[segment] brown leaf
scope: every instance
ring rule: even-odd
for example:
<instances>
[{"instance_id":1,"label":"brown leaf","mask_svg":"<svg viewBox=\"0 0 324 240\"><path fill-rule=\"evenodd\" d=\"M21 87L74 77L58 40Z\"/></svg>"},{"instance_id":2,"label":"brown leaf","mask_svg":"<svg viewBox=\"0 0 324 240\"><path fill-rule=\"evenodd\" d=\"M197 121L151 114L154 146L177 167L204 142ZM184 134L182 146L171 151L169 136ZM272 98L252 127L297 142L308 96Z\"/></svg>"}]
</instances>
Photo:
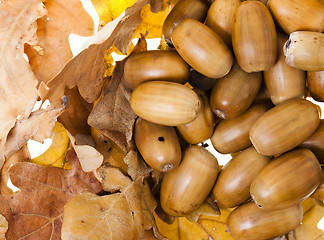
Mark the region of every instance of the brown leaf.
<instances>
[{"instance_id":1,"label":"brown leaf","mask_svg":"<svg viewBox=\"0 0 324 240\"><path fill-rule=\"evenodd\" d=\"M6 158L8 158L26 144L29 139L32 139L39 142L42 142L51 135L53 129L55 125L55 122L58 117L64 110L67 104L63 102L60 108L51 109L51 108L47 109L43 109L32 112L28 118L24 119L19 119L16 124L14 128L12 128L7 138L7 141L5 145L5 154Z\"/></svg>"},{"instance_id":2,"label":"brown leaf","mask_svg":"<svg viewBox=\"0 0 324 240\"><path fill-rule=\"evenodd\" d=\"M0 240L4 240L6 239L5 234L8 228L8 223L4 216L0 215Z\"/></svg>"},{"instance_id":3,"label":"brown leaf","mask_svg":"<svg viewBox=\"0 0 324 240\"><path fill-rule=\"evenodd\" d=\"M103 78L105 70L105 66L104 55L107 49L114 45L126 55L135 30L140 22L140 12L143 6L144 6L150 2L150 0L139 0L131 7L127 8L122 18L119 19L117 26L115 21L109 23L94 36L94 42L101 42L98 44L93 44L84 50L70 61L67 64L59 74L48 83L49 91L47 91L45 86L41 85L43 99L48 99L53 102L56 102L60 99L64 92L66 87L70 89L77 86L81 95L87 102L91 103L95 101L100 95L103 84ZM102 32L106 32L108 28L110 34L105 36L105 38L102 42Z\"/></svg>"},{"instance_id":4,"label":"brown leaf","mask_svg":"<svg viewBox=\"0 0 324 240\"><path fill-rule=\"evenodd\" d=\"M37 33L38 40L37 47L29 46L26 47L25 51L28 56L31 67L39 82L47 82L59 73L59 72L73 56L68 40L70 34L72 33L83 36L91 36L94 32L94 25L92 19L84 9L80 0L71 0L67 1L61 0L46 0L44 3L48 12L48 14L37 21L38 28Z\"/></svg>"},{"instance_id":5,"label":"brown leaf","mask_svg":"<svg viewBox=\"0 0 324 240\"><path fill-rule=\"evenodd\" d=\"M63 207L68 200L85 190L90 191L95 193L101 190L101 186L92 173L85 173L80 169L80 165L73 150L69 150L67 154L68 159L73 167L73 170L68 170L52 167L45 167L26 162L13 165L10 169L10 178L13 184L22 190L18 193L7 196L0 196L1 205L0 206L0 213L4 215L9 223L9 227L6 236L8 240L24 239L42 240L45 239L60 239L63 214Z\"/></svg>"},{"instance_id":6,"label":"brown leaf","mask_svg":"<svg viewBox=\"0 0 324 240\"><path fill-rule=\"evenodd\" d=\"M35 35L36 29L36 20L46 14L46 9L40 0L13 0L11 1L0 1L0 8L0 83L0 107L1 111L0 120L1 127L0 134L0 166L1 168L4 160L4 145L8 134L10 130L14 125L17 117L27 118L32 110L34 104L38 97L36 87L37 81L29 65L23 57L24 47L24 43L36 44L37 40Z\"/></svg>"}]
</instances>

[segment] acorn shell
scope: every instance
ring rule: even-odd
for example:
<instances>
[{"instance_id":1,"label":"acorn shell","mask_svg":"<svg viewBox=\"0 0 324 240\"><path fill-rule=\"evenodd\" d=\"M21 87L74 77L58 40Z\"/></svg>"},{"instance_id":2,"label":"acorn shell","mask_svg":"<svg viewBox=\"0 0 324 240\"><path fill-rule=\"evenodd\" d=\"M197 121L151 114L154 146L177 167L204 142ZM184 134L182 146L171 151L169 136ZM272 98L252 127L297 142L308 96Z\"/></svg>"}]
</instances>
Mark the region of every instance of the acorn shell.
<instances>
[{"instance_id":1,"label":"acorn shell","mask_svg":"<svg viewBox=\"0 0 324 240\"><path fill-rule=\"evenodd\" d=\"M289 100L276 106L268 111L257 120L254 123L250 131L250 139L257 151L266 156L274 156L288 151L297 146L313 134L319 124L320 120L319 116L320 114L317 106L307 100L301 99L295 99L293 100Z\"/></svg>"},{"instance_id":2,"label":"acorn shell","mask_svg":"<svg viewBox=\"0 0 324 240\"><path fill-rule=\"evenodd\" d=\"M172 33L172 41L178 53L190 66L205 76L212 78L219 78L225 76L230 70L233 64L233 59L232 54L224 42L215 32L199 21L192 19L184 19Z\"/></svg>"},{"instance_id":3,"label":"acorn shell","mask_svg":"<svg viewBox=\"0 0 324 240\"><path fill-rule=\"evenodd\" d=\"M324 71L320 71L318 72L308 72L307 74L307 78L308 90L309 90L312 97L317 101L319 101L324 102Z\"/></svg>"},{"instance_id":4,"label":"acorn shell","mask_svg":"<svg viewBox=\"0 0 324 240\"><path fill-rule=\"evenodd\" d=\"M226 208L229 208L237 206L243 203L250 198L250 186L253 180L269 162L270 158L262 155L257 152L253 146L242 151L233 157L221 170L218 177L215 185L212 192L214 196L217 201L217 204Z\"/></svg>"},{"instance_id":5,"label":"acorn shell","mask_svg":"<svg viewBox=\"0 0 324 240\"><path fill-rule=\"evenodd\" d=\"M181 150L178 138L174 128L169 126L165 126L149 122L143 119L138 118L135 125L134 138L136 146L146 163L154 169L163 172L169 171L178 166L181 160Z\"/></svg>"},{"instance_id":6,"label":"acorn shell","mask_svg":"<svg viewBox=\"0 0 324 240\"><path fill-rule=\"evenodd\" d=\"M233 67L229 73L223 78L217 80L212 88L212 92L210 98L210 103L212 110L215 114L217 116L224 119L229 119L234 118L240 115L246 111L252 103L254 99L258 93L261 83L262 79L262 73L248 73L242 70L238 64L239 63L235 63Z\"/></svg>"},{"instance_id":7,"label":"acorn shell","mask_svg":"<svg viewBox=\"0 0 324 240\"><path fill-rule=\"evenodd\" d=\"M322 173L320 165L314 154L309 149L299 149L284 154L276 158L269 163L252 182L250 189L250 194L258 206L267 209L283 209L297 204L312 194L321 183L322 179Z\"/></svg>"},{"instance_id":8,"label":"acorn shell","mask_svg":"<svg viewBox=\"0 0 324 240\"><path fill-rule=\"evenodd\" d=\"M324 201L324 167L322 167L322 182L319 186L310 197L311 197L318 200L323 201Z\"/></svg>"},{"instance_id":9,"label":"acorn shell","mask_svg":"<svg viewBox=\"0 0 324 240\"><path fill-rule=\"evenodd\" d=\"M147 51L135 53L130 55L130 56L126 61L124 67L124 78L125 82L129 88L133 89L141 83L148 81L157 80L169 81L181 83L185 83L189 77L189 67L186 63L176 52L155 50L153 51Z\"/></svg>"},{"instance_id":10,"label":"acorn shell","mask_svg":"<svg viewBox=\"0 0 324 240\"><path fill-rule=\"evenodd\" d=\"M320 4L318 0L269 0L267 5L275 19L286 33L290 34L295 31L304 30L322 32L324 31L324 6Z\"/></svg>"},{"instance_id":11,"label":"acorn shell","mask_svg":"<svg viewBox=\"0 0 324 240\"><path fill-rule=\"evenodd\" d=\"M200 109L200 103L198 95L194 91L183 85L178 83L162 81L152 81L140 84L132 93L130 101L131 107L136 114L146 120L155 123L170 126L175 126L188 123L194 120L198 116Z\"/></svg>"},{"instance_id":12,"label":"acorn shell","mask_svg":"<svg viewBox=\"0 0 324 240\"><path fill-rule=\"evenodd\" d=\"M256 1L247 1L240 4L236 9L232 32L232 42L234 53L239 64L242 69L247 72L256 72L270 69L275 63L277 56L277 39L275 26L271 14L263 3Z\"/></svg>"},{"instance_id":13,"label":"acorn shell","mask_svg":"<svg viewBox=\"0 0 324 240\"><path fill-rule=\"evenodd\" d=\"M306 90L306 73L299 69L294 68L285 63L285 57L283 51L283 47L284 43L288 40L288 37L282 34L278 34L278 46L279 44L278 53L278 59L274 66L271 67L268 71L264 71L264 80L271 98L271 101L276 105L287 100L297 98L304 98Z\"/></svg>"},{"instance_id":14,"label":"acorn shell","mask_svg":"<svg viewBox=\"0 0 324 240\"><path fill-rule=\"evenodd\" d=\"M162 181L160 196L161 206L165 212L173 216L182 216L195 210L202 204L209 194L212 189L217 177L218 171L218 163L215 157L203 147L196 145L192 145L184 151L182 161L176 169L166 173Z\"/></svg>"},{"instance_id":15,"label":"acorn shell","mask_svg":"<svg viewBox=\"0 0 324 240\"><path fill-rule=\"evenodd\" d=\"M287 233L299 226L303 218L303 212L302 208L300 204L285 209L277 210L267 210L259 208L255 203L251 202L238 207L234 210L229 216L227 220L227 226L229 231L231 235L234 239L245 240L264 240L279 236Z\"/></svg>"},{"instance_id":16,"label":"acorn shell","mask_svg":"<svg viewBox=\"0 0 324 240\"><path fill-rule=\"evenodd\" d=\"M217 151L224 154L233 153L244 149L250 146L251 142L249 138L249 132L252 126L256 120L260 117L268 110L268 106L261 104L256 105L252 105L245 113L238 117L233 119L223 120L217 125L216 124L215 130L211 138L212 144Z\"/></svg>"}]
</instances>

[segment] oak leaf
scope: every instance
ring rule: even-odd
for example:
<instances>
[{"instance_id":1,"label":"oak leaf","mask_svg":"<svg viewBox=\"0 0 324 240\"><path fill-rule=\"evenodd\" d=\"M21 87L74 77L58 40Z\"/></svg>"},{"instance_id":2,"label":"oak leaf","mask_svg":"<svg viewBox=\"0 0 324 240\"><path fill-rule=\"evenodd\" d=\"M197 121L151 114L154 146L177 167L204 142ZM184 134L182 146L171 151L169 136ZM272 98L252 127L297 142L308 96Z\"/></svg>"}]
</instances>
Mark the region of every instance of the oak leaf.
<instances>
[{"instance_id":1,"label":"oak leaf","mask_svg":"<svg viewBox=\"0 0 324 240\"><path fill-rule=\"evenodd\" d=\"M46 0L44 3L49 14L37 20L38 27L37 32L38 42L36 47L30 46L26 47L25 51L28 56L31 67L39 82L47 82L59 73L59 72L73 56L68 39L71 33L83 36L90 36L94 34L94 24L92 19L85 10L80 0L71 0L67 1L61 0Z\"/></svg>"},{"instance_id":2,"label":"oak leaf","mask_svg":"<svg viewBox=\"0 0 324 240\"><path fill-rule=\"evenodd\" d=\"M7 219L9 226L6 236L8 240L24 239L42 240L45 239L60 239L61 233L61 228L63 216L63 210L65 203L73 197L85 190L95 193L101 191L101 186L92 173L84 173L80 168L79 162L73 150L67 152L67 157L74 169L68 170L52 167L45 167L26 162L17 163L10 168L9 172L12 183L22 190L20 192L6 196L0 196L1 205L0 206L0 213Z\"/></svg>"},{"instance_id":3,"label":"oak leaf","mask_svg":"<svg viewBox=\"0 0 324 240\"><path fill-rule=\"evenodd\" d=\"M8 134L10 130L14 125L18 116L25 118L29 116L38 97L37 88L36 90L37 81L27 62L23 56L25 43L36 44L37 40L35 33L37 27L36 20L46 14L46 10L41 0L12 0L10 1L1 1L0 4L0 110L1 108L0 121L1 126L0 135L0 167L2 167L4 160L4 145Z\"/></svg>"}]
</instances>

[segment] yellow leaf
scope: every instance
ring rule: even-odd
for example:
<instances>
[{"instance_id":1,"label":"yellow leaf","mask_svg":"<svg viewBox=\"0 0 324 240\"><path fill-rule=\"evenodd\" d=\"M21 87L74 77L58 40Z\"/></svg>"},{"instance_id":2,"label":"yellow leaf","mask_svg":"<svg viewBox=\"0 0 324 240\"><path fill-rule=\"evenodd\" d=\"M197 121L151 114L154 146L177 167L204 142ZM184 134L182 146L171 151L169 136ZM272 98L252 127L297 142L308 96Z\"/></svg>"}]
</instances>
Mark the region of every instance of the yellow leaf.
<instances>
[{"instance_id":1,"label":"yellow leaf","mask_svg":"<svg viewBox=\"0 0 324 240\"><path fill-rule=\"evenodd\" d=\"M71 169L71 165L65 162L66 156L66 151L69 146L69 138L67 133L63 125L58 122L56 122L52 133L50 137L52 139L52 143L48 150L41 155L32 159L31 158L31 162L39 165L46 166L61 167L59 168Z\"/></svg>"},{"instance_id":2,"label":"yellow leaf","mask_svg":"<svg viewBox=\"0 0 324 240\"><path fill-rule=\"evenodd\" d=\"M172 224L168 224L164 222L160 219L155 212L154 215L158 229L162 235L166 237L171 240L193 240L191 239L207 240L211 238L217 240L231 240L233 239L227 231L226 222L228 216L233 209L226 209L220 208L221 215L219 215L210 207L206 204L203 204L199 210L201 213L197 222L191 222L185 217L177 217Z\"/></svg>"},{"instance_id":3,"label":"yellow leaf","mask_svg":"<svg viewBox=\"0 0 324 240\"><path fill-rule=\"evenodd\" d=\"M324 239L324 231L320 229L317 227L318 223L324 216L324 207L317 204L313 204L313 205L308 211L304 212L304 217L302 223L299 227L297 227L295 231L297 240L317 240ZM305 210L304 206L303 209Z\"/></svg>"},{"instance_id":4,"label":"yellow leaf","mask_svg":"<svg viewBox=\"0 0 324 240\"><path fill-rule=\"evenodd\" d=\"M137 0L122 0L124 1L116 0L92 0L92 2L99 16L99 19L105 23L107 23L115 19L128 7L132 6Z\"/></svg>"},{"instance_id":5,"label":"yellow leaf","mask_svg":"<svg viewBox=\"0 0 324 240\"><path fill-rule=\"evenodd\" d=\"M145 35L147 31L148 33L149 34L145 37L148 38L161 38L162 36L162 28L164 21L171 10L175 3L175 1L173 0L164 0L162 9L161 11L157 13L153 13L150 9L150 5L147 5L142 8L141 13L141 22L139 26L137 28L134 35L134 38L140 38L140 34L141 34Z\"/></svg>"}]
</instances>

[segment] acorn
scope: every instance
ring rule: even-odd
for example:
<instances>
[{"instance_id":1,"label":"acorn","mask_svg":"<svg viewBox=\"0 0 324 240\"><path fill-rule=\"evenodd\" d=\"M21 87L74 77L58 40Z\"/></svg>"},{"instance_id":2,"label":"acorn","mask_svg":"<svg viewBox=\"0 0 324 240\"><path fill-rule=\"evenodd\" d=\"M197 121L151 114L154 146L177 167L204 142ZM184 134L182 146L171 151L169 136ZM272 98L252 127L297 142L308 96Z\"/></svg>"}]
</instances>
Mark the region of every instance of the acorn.
<instances>
[{"instance_id":1,"label":"acorn","mask_svg":"<svg viewBox=\"0 0 324 240\"><path fill-rule=\"evenodd\" d=\"M210 138L212 135L214 131L214 115L209 105L209 100L205 92L204 92L200 90L195 90L195 91L199 97L201 102L201 108L199 113L196 119L191 122L187 124L177 126L177 129L180 134L184 140L188 142L190 144L197 144L202 142Z\"/></svg>"},{"instance_id":2,"label":"acorn","mask_svg":"<svg viewBox=\"0 0 324 240\"><path fill-rule=\"evenodd\" d=\"M216 81L218 80L214 78L210 78L203 75L192 68L190 68L190 73L188 83L195 88L205 91L211 89Z\"/></svg>"},{"instance_id":3,"label":"acorn","mask_svg":"<svg viewBox=\"0 0 324 240\"><path fill-rule=\"evenodd\" d=\"M307 139L302 142L299 146L299 147L306 148L312 151L315 155L321 164L324 164L324 120L322 119L321 119L318 127L314 133Z\"/></svg>"},{"instance_id":4,"label":"acorn","mask_svg":"<svg viewBox=\"0 0 324 240\"><path fill-rule=\"evenodd\" d=\"M212 92L210 98L210 103L212 110L215 114L217 116L223 119L227 119L234 118L240 115L246 111L252 103L254 99L258 93L262 80L262 76L261 72L257 73L248 73L243 71L236 62L229 74L222 78L217 80L212 88Z\"/></svg>"},{"instance_id":5,"label":"acorn","mask_svg":"<svg viewBox=\"0 0 324 240\"><path fill-rule=\"evenodd\" d=\"M309 90L312 97L317 101L324 102L324 71L321 71L317 72L308 72L307 74L307 78L308 90Z\"/></svg>"},{"instance_id":6,"label":"acorn","mask_svg":"<svg viewBox=\"0 0 324 240\"><path fill-rule=\"evenodd\" d=\"M314 154L309 149L299 149L284 154L271 161L259 174L253 181L250 188L250 194L258 206L267 209L283 209L297 204L312 194L321 183L322 181L322 173L320 165Z\"/></svg>"},{"instance_id":7,"label":"acorn","mask_svg":"<svg viewBox=\"0 0 324 240\"><path fill-rule=\"evenodd\" d=\"M231 52L223 41L215 32L199 21L192 19L184 19L172 33L172 41L178 53L190 66L205 76L212 78L219 78L225 76L230 70L233 64L233 57Z\"/></svg>"},{"instance_id":8,"label":"acorn","mask_svg":"<svg viewBox=\"0 0 324 240\"><path fill-rule=\"evenodd\" d=\"M324 71L324 57L323 59L324 51L324 33L315 32L301 31L297 31L290 34L289 39L284 46L284 54L286 57L286 63L291 66L302 70L309 71ZM323 17L324 20L324 14Z\"/></svg>"},{"instance_id":9,"label":"acorn","mask_svg":"<svg viewBox=\"0 0 324 240\"><path fill-rule=\"evenodd\" d=\"M140 84L132 93L130 100L131 107L136 114L146 120L155 123L168 126L175 126L188 123L194 120L198 116L200 109L200 101L198 96L194 91L183 85L178 83L162 81L151 81Z\"/></svg>"},{"instance_id":10,"label":"acorn","mask_svg":"<svg viewBox=\"0 0 324 240\"><path fill-rule=\"evenodd\" d=\"M124 80L127 86L131 89L133 89L141 83L154 80L169 81L181 83L185 83L189 77L189 67L186 63L176 52L155 50L153 51L148 51L138 52L130 55L130 56L126 61L124 67Z\"/></svg>"},{"instance_id":11,"label":"acorn","mask_svg":"<svg viewBox=\"0 0 324 240\"><path fill-rule=\"evenodd\" d=\"M228 46L231 46L232 42L232 27L233 23L234 15L236 8L241 2L240 0L215 0L210 7L207 14L206 21L206 25L214 31L225 41Z\"/></svg>"},{"instance_id":12,"label":"acorn","mask_svg":"<svg viewBox=\"0 0 324 240\"><path fill-rule=\"evenodd\" d=\"M242 151L233 157L221 170L218 177L215 185L212 192L216 200L218 205L227 208L231 208L239 205L243 203L250 198L250 186L252 181L261 171L269 162L270 158L262 155L257 152L253 146Z\"/></svg>"},{"instance_id":13,"label":"acorn","mask_svg":"<svg viewBox=\"0 0 324 240\"><path fill-rule=\"evenodd\" d=\"M265 113L268 109L267 105L260 104L256 105L252 105L245 113L238 117L233 119L222 120L217 126L216 124L215 130L211 138L212 145L217 151L223 154L233 153L244 149L250 146L251 142L249 138L249 133L251 128L255 121Z\"/></svg>"},{"instance_id":14,"label":"acorn","mask_svg":"<svg viewBox=\"0 0 324 240\"><path fill-rule=\"evenodd\" d=\"M255 203L251 202L240 206L230 213L226 223L229 231L231 235L234 239L245 240L264 240L279 236L287 233L299 226L303 218L303 212L302 208L300 204L285 209L275 210L267 210L259 208Z\"/></svg>"},{"instance_id":15,"label":"acorn","mask_svg":"<svg viewBox=\"0 0 324 240\"><path fill-rule=\"evenodd\" d=\"M179 0L175 5L171 11L168 15L163 24L162 31L164 37L166 41L170 44L172 44L171 38L171 34L174 29L180 24L180 22L187 18L192 18L198 20L196 21L204 22L207 14L208 7L204 1L200 0Z\"/></svg>"},{"instance_id":16,"label":"acorn","mask_svg":"<svg viewBox=\"0 0 324 240\"><path fill-rule=\"evenodd\" d=\"M175 169L166 173L162 181L160 196L161 206L165 212L173 216L182 216L191 212L199 208L200 206L205 200L211 191L216 180L219 169L217 159L209 151L202 147L197 145L192 145L184 151L182 160L179 166Z\"/></svg>"},{"instance_id":17,"label":"acorn","mask_svg":"<svg viewBox=\"0 0 324 240\"><path fill-rule=\"evenodd\" d=\"M268 111L255 121L250 131L250 139L253 145L262 155L269 156L274 156L288 151L297 146L313 134L320 122L320 114L317 106L309 101L302 99L292 99L294 100L289 100L276 106Z\"/></svg>"},{"instance_id":18,"label":"acorn","mask_svg":"<svg viewBox=\"0 0 324 240\"><path fill-rule=\"evenodd\" d=\"M306 73L303 71L292 67L285 63L285 57L283 53L283 47L284 43L288 40L288 37L282 34L278 34L278 59L274 66L271 67L268 71L264 71L264 80L272 101L276 105L287 100L297 98L305 98L306 78Z\"/></svg>"},{"instance_id":19,"label":"acorn","mask_svg":"<svg viewBox=\"0 0 324 240\"><path fill-rule=\"evenodd\" d=\"M241 3L236 9L232 32L232 43L234 52L237 60L241 68L247 73L268 70L274 65L277 57L277 39L275 26L271 14L265 5L257 1L247 1Z\"/></svg>"},{"instance_id":20,"label":"acorn","mask_svg":"<svg viewBox=\"0 0 324 240\"><path fill-rule=\"evenodd\" d=\"M181 150L178 138L174 128L169 126L165 126L153 123L140 118L138 118L135 125L134 138L137 148L144 160L149 166L158 171L162 172L166 172L171 170L177 167L181 160Z\"/></svg>"},{"instance_id":21,"label":"acorn","mask_svg":"<svg viewBox=\"0 0 324 240\"><path fill-rule=\"evenodd\" d=\"M324 201L324 167L322 167L322 182L319 186L310 197L311 197L320 201Z\"/></svg>"},{"instance_id":22,"label":"acorn","mask_svg":"<svg viewBox=\"0 0 324 240\"><path fill-rule=\"evenodd\" d=\"M296 0L269 0L267 5L276 21L277 21L283 30L288 34L290 34L295 31L303 30L320 32L324 32L324 6L320 4L318 0L302 0L304 1Z\"/></svg>"}]
</instances>

